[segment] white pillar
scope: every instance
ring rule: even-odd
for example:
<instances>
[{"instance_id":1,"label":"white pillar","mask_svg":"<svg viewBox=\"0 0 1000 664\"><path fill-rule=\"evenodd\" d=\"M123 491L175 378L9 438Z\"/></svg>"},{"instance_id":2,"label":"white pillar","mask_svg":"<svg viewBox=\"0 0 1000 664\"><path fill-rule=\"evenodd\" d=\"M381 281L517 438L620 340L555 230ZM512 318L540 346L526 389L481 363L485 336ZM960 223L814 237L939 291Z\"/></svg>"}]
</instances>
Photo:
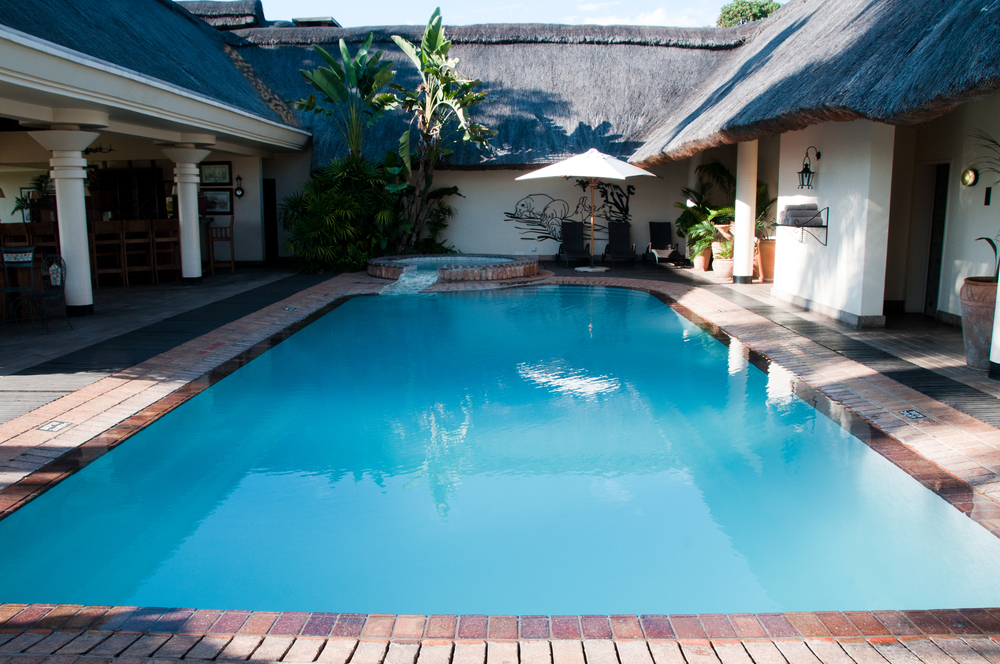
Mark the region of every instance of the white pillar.
<instances>
[{"instance_id":1,"label":"white pillar","mask_svg":"<svg viewBox=\"0 0 1000 664\"><path fill-rule=\"evenodd\" d=\"M994 321L991 346L990 359L988 371L988 377L995 380L1000 380L1000 289L998 289L998 296L994 314Z\"/></svg>"},{"instance_id":2,"label":"white pillar","mask_svg":"<svg viewBox=\"0 0 1000 664\"><path fill-rule=\"evenodd\" d=\"M756 198L758 141L738 143L736 178L736 191L733 260L733 284L748 284L752 282L754 247L754 236L756 213Z\"/></svg>"},{"instance_id":3,"label":"white pillar","mask_svg":"<svg viewBox=\"0 0 1000 664\"><path fill-rule=\"evenodd\" d=\"M67 270L64 293L68 316L93 315L93 299L84 184L87 174L85 170L87 163L81 152L100 136L96 133L73 130L53 130L47 131L29 132L29 135L52 154L50 175L55 185L60 248Z\"/></svg>"},{"instance_id":4,"label":"white pillar","mask_svg":"<svg viewBox=\"0 0 1000 664\"><path fill-rule=\"evenodd\" d=\"M179 147L162 149L164 154L175 163L174 174L177 187L181 253L181 269L183 280L200 280L202 276L201 245L200 246L201 233L199 221L198 200L199 169L197 165L209 155L211 151L192 148Z\"/></svg>"}]
</instances>

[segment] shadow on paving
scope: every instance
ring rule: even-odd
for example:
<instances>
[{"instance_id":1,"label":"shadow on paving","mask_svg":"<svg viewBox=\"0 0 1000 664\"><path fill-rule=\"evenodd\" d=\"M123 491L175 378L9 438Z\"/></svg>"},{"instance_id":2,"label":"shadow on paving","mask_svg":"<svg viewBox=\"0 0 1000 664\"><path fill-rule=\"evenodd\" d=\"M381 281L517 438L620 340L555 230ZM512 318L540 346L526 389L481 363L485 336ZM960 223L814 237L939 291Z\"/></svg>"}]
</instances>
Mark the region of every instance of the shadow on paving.
<instances>
[{"instance_id":1,"label":"shadow on paving","mask_svg":"<svg viewBox=\"0 0 1000 664\"><path fill-rule=\"evenodd\" d=\"M333 274L319 275L294 275L168 318L17 372L13 375L38 375L95 372L113 373L135 365L301 291L331 278Z\"/></svg>"},{"instance_id":2,"label":"shadow on paving","mask_svg":"<svg viewBox=\"0 0 1000 664\"><path fill-rule=\"evenodd\" d=\"M721 284L715 285L686 274L686 270L666 268L640 264L635 267L622 267L603 273L593 274L594 278L608 277L646 279L688 284L709 290L714 294L765 318L900 383L994 427L1000 428L1000 405L997 398L970 386L917 365L856 339L825 325L807 320L788 310L768 304ZM543 266L560 276L582 276L586 275L564 265L548 262ZM922 321L911 322L904 318L903 329L911 326L925 328L929 324Z\"/></svg>"}]
</instances>

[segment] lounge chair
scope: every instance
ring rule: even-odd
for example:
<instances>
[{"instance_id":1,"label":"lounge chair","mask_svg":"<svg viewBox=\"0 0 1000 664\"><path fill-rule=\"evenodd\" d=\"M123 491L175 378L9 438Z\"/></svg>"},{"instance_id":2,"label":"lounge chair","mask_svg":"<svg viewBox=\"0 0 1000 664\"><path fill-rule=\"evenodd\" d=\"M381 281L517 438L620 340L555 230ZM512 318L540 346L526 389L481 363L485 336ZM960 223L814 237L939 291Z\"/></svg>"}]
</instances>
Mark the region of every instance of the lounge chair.
<instances>
[{"instance_id":1,"label":"lounge chair","mask_svg":"<svg viewBox=\"0 0 1000 664\"><path fill-rule=\"evenodd\" d=\"M584 226L583 222L573 222L561 221L562 237L562 243L560 246L560 253L565 255L566 265L568 268L570 260L591 260L590 245L584 243Z\"/></svg>"},{"instance_id":2,"label":"lounge chair","mask_svg":"<svg viewBox=\"0 0 1000 664\"><path fill-rule=\"evenodd\" d=\"M654 262L658 263L661 258L669 262L676 262L684 258L679 254L677 244L672 243L672 232L671 222L661 222L649 221L649 225L650 241L643 255L644 260L649 255L653 256Z\"/></svg>"},{"instance_id":3,"label":"lounge chair","mask_svg":"<svg viewBox=\"0 0 1000 664\"><path fill-rule=\"evenodd\" d=\"M602 264L609 256L613 267L616 260L636 262L637 257L635 250L635 244L631 243L630 232L631 224L628 222L618 222L610 221L608 224L608 232L609 240L602 257Z\"/></svg>"}]
</instances>

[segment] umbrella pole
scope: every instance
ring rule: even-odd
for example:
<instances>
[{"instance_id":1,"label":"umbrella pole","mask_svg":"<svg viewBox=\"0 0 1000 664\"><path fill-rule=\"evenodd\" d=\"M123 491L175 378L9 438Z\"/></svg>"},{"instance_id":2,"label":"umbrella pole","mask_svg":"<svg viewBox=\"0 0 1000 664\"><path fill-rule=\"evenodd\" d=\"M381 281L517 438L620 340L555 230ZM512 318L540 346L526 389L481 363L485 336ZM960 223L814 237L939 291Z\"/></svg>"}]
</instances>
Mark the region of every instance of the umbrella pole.
<instances>
[{"instance_id":1,"label":"umbrella pole","mask_svg":"<svg viewBox=\"0 0 1000 664\"><path fill-rule=\"evenodd\" d=\"M596 179L590 179L591 188L591 242L590 246L591 250L591 268L594 268L594 256L595 252L594 231L594 191Z\"/></svg>"}]
</instances>

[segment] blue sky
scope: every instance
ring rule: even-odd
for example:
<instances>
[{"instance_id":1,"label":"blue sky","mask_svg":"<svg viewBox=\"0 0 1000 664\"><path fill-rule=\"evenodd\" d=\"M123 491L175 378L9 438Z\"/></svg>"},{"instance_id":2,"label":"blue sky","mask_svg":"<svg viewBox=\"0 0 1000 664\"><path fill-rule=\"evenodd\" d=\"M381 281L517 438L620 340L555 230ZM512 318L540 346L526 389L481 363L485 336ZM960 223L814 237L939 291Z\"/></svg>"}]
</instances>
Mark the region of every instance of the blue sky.
<instances>
[{"instance_id":1,"label":"blue sky","mask_svg":"<svg viewBox=\"0 0 1000 664\"><path fill-rule=\"evenodd\" d=\"M713 24L725 0L550 0L540 3L535 0L499 0L496 4L453 0L441 0L440 5L445 24L457 25L480 23L580 23L662 25L689 27L699 27ZM333 3L328 0L263 0L265 15L269 20L331 16L346 27L375 25L424 24L437 4L432 0L426 3L400 0L382 0L374 2Z\"/></svg>"}]
</instances>

